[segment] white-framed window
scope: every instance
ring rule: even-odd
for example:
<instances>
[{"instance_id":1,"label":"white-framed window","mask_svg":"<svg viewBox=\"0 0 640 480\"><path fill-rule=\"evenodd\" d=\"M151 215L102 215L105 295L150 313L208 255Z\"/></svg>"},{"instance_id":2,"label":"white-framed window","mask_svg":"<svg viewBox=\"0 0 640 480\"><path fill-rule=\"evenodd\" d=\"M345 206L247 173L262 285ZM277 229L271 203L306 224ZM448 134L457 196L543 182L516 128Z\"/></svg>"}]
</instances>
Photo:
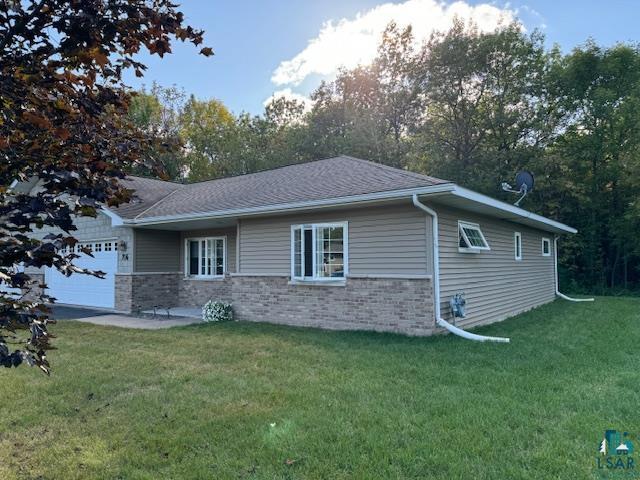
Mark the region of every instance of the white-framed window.
<instances>
[{"instance_id":1,"label":"white-framed window","mask_svg":"<svg viewBox=\"0 0 640 480\"><path fill-rule=\"evenodd\" d=\"M327 223L292 225L291 230L291 278L298 280L319 280L323 281L344 279L348 272L348 222Z\"/></svg>"},{"instance_id":2,"label":"white-framed window","mask_svg":"<svg viewBox=\"0 0 640 480\"><path fill-rule=\"evenodd\" d=\"M95 243L94 247L94 251L97 252L101 252L102 250L102 243Z\"/></svg>"},{"instance_id":3,"label":"white-framed window","mask_svg":"<svg viewBox=\"0 0 640 480\"><path fill-rule=\"evenodd\" d=\"M112 251L113 247L111 246L113 245L112 242L105 242L104 246L105 244L104 250L107 251Z\"/></svg>"},{"instance_id":4,"label":"white-framed window","mask_svg":"<svg viewBox=\"0 0 640 480\"><path fill-rule=\"evenodd\" d=\"M517 261L521 261L522 259L522 237L520 232L514 232L514 252L515 260Z\"/></svg>"},{"instance_id":5,"label":"white-framed window","mask_svg":"<svg viewBox=\"0 0 640 480\"><path fill-rule=\"evenodd\" d=\"M190 277L201 278L208 278L223 277L226 270L226 237L201 237L199 238L189 238L185 240L185 275Z\"/></svg>"},{"instance_id":6,"label":"white-framed window","mask_svg":"<svg viewBox=\"0 0 640 480\"><path fill-rule=\"evenodd\" d=\"M542 256L550 256L551 254L551 242L549 238L544 238L543 236L542 241Z\"/></svg>"},{"instance_id":7,"label":"white-framed window","mask_svg":"<svg viewBox=\"0 0 640 480\"><path fill-rule=\"evenodd\" d=\"M490 250L489 246L479 225L478 224L464 221L458 221L458 225L459 243L458 242L459 251L466 252L476 253L481 251Z\"/></svg>"}]
</instances>

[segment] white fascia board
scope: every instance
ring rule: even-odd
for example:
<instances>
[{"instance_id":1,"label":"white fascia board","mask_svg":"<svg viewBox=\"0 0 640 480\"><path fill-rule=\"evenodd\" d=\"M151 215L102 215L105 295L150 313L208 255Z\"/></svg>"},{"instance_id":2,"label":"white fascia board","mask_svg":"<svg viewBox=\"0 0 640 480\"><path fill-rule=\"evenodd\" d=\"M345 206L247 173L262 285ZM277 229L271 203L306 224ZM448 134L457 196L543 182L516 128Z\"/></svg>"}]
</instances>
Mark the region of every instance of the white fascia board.
<instances>
[{"instance_id":1,"label":"white fascia board","mask_svg":"<svg viewBox=\"0 0 640 480\"><path fill-rule=\"evenodd\" d=\"M525 218L548 226L559 231L575 234L578 231L574 228L564 224L536 214L515 206L490 197L464 188L456 185L450 194L495 208L518 217Z\"/></svg>"},{"instance_id":2,"label":"white fascia board","mask_svg":"<svg viewBox=\"0 0 640 480\"><path fill-rule=\"evenodd\" d=\"M422 195L452 192L454 184L449 183L417 188L382 192L344 197L272 205L198 213L152 217L145 219L138 219L124 220L124 224L138 226L195 220L216 219L231 217L285 213L293 211L341 206L386 200L404 199L409 198L414 194Z\"/></svg>"}]
</instances>

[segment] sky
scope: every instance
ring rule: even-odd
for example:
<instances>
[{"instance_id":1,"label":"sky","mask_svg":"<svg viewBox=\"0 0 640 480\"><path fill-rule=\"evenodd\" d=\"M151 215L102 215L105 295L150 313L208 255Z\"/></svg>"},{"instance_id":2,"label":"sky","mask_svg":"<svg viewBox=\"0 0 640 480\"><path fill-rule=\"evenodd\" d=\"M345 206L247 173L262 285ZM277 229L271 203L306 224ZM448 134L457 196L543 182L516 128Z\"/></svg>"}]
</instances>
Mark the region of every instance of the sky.
<instances>
[{"instance_id":1,"label":"sky","mask_svg":"<svg viewBox=\"0 0 640 480\"><path fill-rule=\"evenodd\" d=\"M323 79L331 80L340 66L352 67L360 63L368 63L375 53L382 29L393 19L400 25L412 24L417 41L427 38L432 31L446 29L455 16L474 20L482 30L491 31L502 21L518 18L528 32L538 28L545 34L548 45L558 44L565 53L592 37L598 44L609 46L621 41L640 42L640 31L637 27L640 10L640 0L483 0L446 1L428 0L382 1L370 0L254 0L249 1L177 0L188 24L205 30L205 44L213 48L216 55L208 58L197 54L198 50L191 45L175 43L172 54L160 59L156 56L140 55L141 60L149 66L143 79L126 76L127 84L135 88L149 87L154 81L163 86L176 86L201 99L218 98L234 112L262 113L266 102L276 94L305 100Z\"/></svg>"}]
</instances>

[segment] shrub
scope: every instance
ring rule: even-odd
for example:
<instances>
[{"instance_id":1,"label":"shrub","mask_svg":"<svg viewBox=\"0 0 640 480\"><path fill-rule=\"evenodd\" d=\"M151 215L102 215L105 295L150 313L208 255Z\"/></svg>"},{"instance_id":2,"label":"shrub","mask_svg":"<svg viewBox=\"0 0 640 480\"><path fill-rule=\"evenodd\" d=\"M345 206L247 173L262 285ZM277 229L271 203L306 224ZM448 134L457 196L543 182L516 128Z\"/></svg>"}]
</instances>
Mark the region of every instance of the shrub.
<instances>
[{"instance_id":1,"label":"shrub","mask_svg":"<svg viewBox=\"0 0 640 480\"><path fill-rule=\"evenodd\" d=\"M229 321L233 320L233 314L232 305L229 303L219 301L209 300L204 306L202 310L202 317L205 322L212 322Z\"/></svg>"}]
</instances>

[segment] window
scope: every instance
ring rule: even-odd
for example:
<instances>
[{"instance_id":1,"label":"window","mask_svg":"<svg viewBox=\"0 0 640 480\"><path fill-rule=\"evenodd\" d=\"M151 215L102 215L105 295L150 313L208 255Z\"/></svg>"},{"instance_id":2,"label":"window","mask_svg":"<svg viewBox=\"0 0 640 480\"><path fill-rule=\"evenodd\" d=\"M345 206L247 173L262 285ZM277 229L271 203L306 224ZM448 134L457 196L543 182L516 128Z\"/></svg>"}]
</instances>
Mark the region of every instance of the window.
<instances>
[{"instance_id":1,"label":"window","mask_svg":"<svg viewBox=\"0 0 640 480\"><path fill-rule=\"evenodd\" d=\"M491 250L478 224L460 221L458 222L459 232L459 251L464 252L478 252L484 250Z\"/></svg>"},{"instance_id":2,"label":"window","mask_svg":"<svg viewBox=\"0 0 640 480\"><path fill-rule=\"evenodd\" d=\"M112 242L105 242L105 245L104 250L107 251L112 251Z\"/></svg>"},{"instance_id":3,"label":"window","mask_svg":"<svg viewBox=\"0 0 640 480\"><path fill-rule=\"evenodd\" d=\"M95 252L101 252L102 250L102 243L95 243L95 244L94 248Z\"/></svg>"},{"instance_id":4,"label":"window","mask_svg":"<svg viewBox=\"0 0 640 480\"><path fill-rule=\"evenodd\" d=\"M514 248L515 260L519 261L522 260L522 241L520 232L514 232Z\"/></svg>"},{"instance_id":5,"label":"window","mask_svg":"<svg viewBox=\"0 0 640 480\"><path fill-rule=\"evenodd\" d=\"M336 224L322 224L296 225L292 226L292 278L303 280L333 280L345 278L348 262L348 236L346 223L338 223Z\"/></svg>"},{"instance_id":6,"label":"window","mask_svg":"<svg viewBox=\"0 0 640 480\"><path fill-rule=\"evenodd\" d=\"M208 237L206 238L199 238L187 239L185 243L185 271L188 276L204 278L220 277L224 275L225 269L225 237Z\"/></svg>"},{"instance_id":7,"label":"window","mask_svg":"<svg viewBox=\"0 0 640 480\"><path fill-rule=\"evenodd\" d=\"M542 256L550 256L551 254L551 244L550 239L546 238L542 238Z\"/></svg>"}]
</instances>

